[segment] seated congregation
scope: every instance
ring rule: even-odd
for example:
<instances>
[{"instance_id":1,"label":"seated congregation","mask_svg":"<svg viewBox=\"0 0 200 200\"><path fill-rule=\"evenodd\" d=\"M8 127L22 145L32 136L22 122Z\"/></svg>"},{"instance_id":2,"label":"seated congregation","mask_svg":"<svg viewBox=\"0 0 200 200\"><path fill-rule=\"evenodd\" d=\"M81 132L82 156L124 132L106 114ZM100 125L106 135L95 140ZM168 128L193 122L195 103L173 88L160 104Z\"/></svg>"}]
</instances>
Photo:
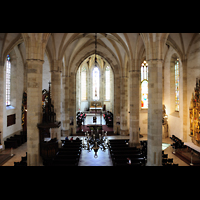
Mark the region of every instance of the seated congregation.
<instances>
[{"instance_id":1,"label":"seated congregation","mask_svg":"<svg viewBox=\"0 0 200 200\"><path fill-rule=\"evenodd\" d=\"M109 111L108 111L104 114L103 115L103 116L106 122L106 125L109 127L113 127L113 113Z\"/></svg>"}]
</instances>

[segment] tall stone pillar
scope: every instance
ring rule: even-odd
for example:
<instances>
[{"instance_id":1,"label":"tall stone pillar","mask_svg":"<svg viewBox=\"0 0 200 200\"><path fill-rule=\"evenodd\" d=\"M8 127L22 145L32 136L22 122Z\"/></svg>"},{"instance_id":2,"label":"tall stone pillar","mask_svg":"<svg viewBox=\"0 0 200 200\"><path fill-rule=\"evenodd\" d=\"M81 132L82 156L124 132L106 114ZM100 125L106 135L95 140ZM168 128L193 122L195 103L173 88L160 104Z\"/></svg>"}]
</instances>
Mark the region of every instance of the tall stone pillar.
<instances>
[{"instance_id":1,"label":"tall stone pillar","mask_svg":"<svg viewBox=\"0 0 200 200\"><path fill-rule=\"evenodd\" d=\"M140 104L139 99L140 101L139 94L139 90L140 86L139 81L140 71L138 70L131 70L130 72L129 70L130 76L130 121L129 136L130 134L129 145L132 146L137 146L140 144L139 139L139 108Z\"/></svg>"},{"instance_id":2,"label":"tall stone pillar","mask_svg":"<svg viewBox=\"0 0 200 200\"><path fill-rule=\"evenodd\" d=\"M56 61L56 66L53 67L58 69L54 70L51 70L51 92L52 102L54 106L54 110L56 114L56 121L61 121L61 88L61 74L60 67ZM56 137L58 141L58 144L61 148L61 127L57 128L55 128L51 131L52 135L53 133L52 138L54 138Z\"/></svg>"},{"instance_id":3,"label":"tall stone pillar","mask_svg":"<svg viewBox=\"0 0 200 200\"><path fill-rule=\"evenodd\" d=\"M70 125L70 134L73 133L71 134L76 134L76 84L75 84L76 82L75 73L73 73L71 72L69 79L69 113L71 122L72 122L74 123Z\"/></svg>"},{"instance_id":4,"label":"tall stone pillar","mask_svg":"<svg viewBox=\"0 0 200 200\"><path fill-rule=\"evenodd\" d=\"M62 132L63 136L69 136L70 134L70 127L69 110L69 85L68 87L69 81L69 76L67 75L62 75L62 92L61 90L62 98L62 115L61 120Z\"/></svg>"},{"instance_id":5,"label":"tall stone pillar","mask_svg":"<svg viewBox=\"0 0 200 200\"><path fill-rule=\"evenodd\" d=\"M126 76L122 76L120 82L120 95L121 93L120 98L120 134L123 135L127 135L128 133L127 114L128 116L128 90L127 85L128 79L127 81L128 77Z\"/></svg>"},{"instance_id":6,"label":"tall stone pillar","mask_svg":"<svg viewBox=\"0 0 200 200\"><path fill-rule=\"evenodd\" d=\"M147 165L152 166L161 166L162 164L162 66L163 60L155 59L151 60L147 60L149 68L148 81L149 81L148 86L148 137L147 156Z\"/></svg>"},{"instance_id":7,"label":"tall stone pillar","mask_svg":"<svg viewBox=\"0 0 200 200\"><path fill-rule=\"evenodd\" d=\"M35 59L29 59L31 60L27 60L27 120L27 165L30 166L38 166L41 162L39 146L39 129L37 128L37 124L42 122L42 83L43 61Z\"/></svg>"},{"instance_id":8,"label":"tall stone pillar","mask_svg":"<svg viewBox=\"0 0 200 200\"><path fill-rule=\"evenodd\" d=\"M114 109L113 116L114 114L113 126L114 134L119 134L120 132L120 125L116 122L120 121L117 119L120 118L120 89L119 74L115 72L114 77L114 101L113 99L114 103Z\"/></svg>"}]
</instances>

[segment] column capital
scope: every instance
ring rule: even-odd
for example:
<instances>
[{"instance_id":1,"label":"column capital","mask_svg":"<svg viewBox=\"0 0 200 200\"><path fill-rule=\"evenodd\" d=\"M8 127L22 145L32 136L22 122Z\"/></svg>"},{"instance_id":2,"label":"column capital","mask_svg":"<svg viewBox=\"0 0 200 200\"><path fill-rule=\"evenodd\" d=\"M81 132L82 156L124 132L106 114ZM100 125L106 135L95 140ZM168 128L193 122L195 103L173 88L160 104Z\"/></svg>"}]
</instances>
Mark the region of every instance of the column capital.
<instances>
[{"instance_id":1,"label":"column capital","mask_svg":"<svg viewBox=\"0 0 200 200\"><path fill-rule=\"evenodd\" d=\"M51 73L61 73L62 71L61 72L58 68L57 70L50 70Z\"/></svg>"},{"instance_id":2,"label":"column capital","mask_svg":"<svg viewBox=\"0 0 200 200\"><path fill-rule=\"evenodd\" d=\"M159 63L159 62L163 64L164 60L162 59L149 59L147 60L146 60L149 65L148 66L149 68L150 64L155 64Z\"/></svg>"},{"instance_id":3,"label":"column capital","mask_svg":"<svg viewBox=\"0 0 200 200\"><path fill-rule=\"evenodd\" d=\"M62 60L58 60L54 59L53 61L52 59L51 66L51 72L62 72Z\"/></svg>"},{"instance_id":4,"label":"column capital","mask_svg":"<svg viewBox=\"0 0 200 200\"><path fill-rule=\"evenodd\" d=\"M63 75L61 76L65 78L70 77L69 75Z\"/></svg>"},{"instance_id":5,"label":"column capital","mask_svg":"<svg viewBox=\"0 0 200 200\"><path fill-rule=\"evenodd\" d=\"M26 59L26 63L24 64L41 64L41 66L44 62L44 60L36 59Z\"/></svg>"},{"instance_id":6,"label":"column capital","mask_svg":"<svg viewBox=\"0 0 200 200\"><path fill-rule=\"evenodd\" d=\"M130 70L129 73L140 73L140 70Z\"/></svg>"},{"instance_id":7,"label":"column capital","mask_svg":"<svg viewBox=\"0 0 200 200\"><path fill-rule=\"evenodd\" d=\"M128 78L128 76L120 76L121 79L126 78Z\"/></svg>"}]
</instances>

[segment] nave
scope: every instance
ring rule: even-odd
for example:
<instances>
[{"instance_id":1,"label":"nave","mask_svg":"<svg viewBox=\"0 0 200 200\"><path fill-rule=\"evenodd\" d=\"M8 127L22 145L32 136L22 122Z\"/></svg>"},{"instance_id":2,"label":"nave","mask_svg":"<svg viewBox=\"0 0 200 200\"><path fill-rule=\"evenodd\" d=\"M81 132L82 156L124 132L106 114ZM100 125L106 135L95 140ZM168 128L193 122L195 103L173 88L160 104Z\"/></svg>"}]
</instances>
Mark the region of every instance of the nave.
<instances>
[{"instance_id":1,"label":"nave","mask_svg":"<svg viewBox=\"0 0 200 200\"><path fill-rule=\"evenodd\" d=\"M98 158L94 158L94 151L89 152L86 150L82 150L78 166L113 166L110 156L107 149L105 152L104 152L100 150L98 152ZM14 166L14 162L19 162L21 161L21 157L23 157L26 155L27 149L27 142L15 149L13 149L13 152L14 156L9 160L2 165L3 166ZM173 162L179 165L180 166L190 166L173 154L173 149L171 145L173 142L170 138L166 138L161 142L165 143L170 144L164 151L165 154L169 154L168 155L169 158L173 158ZM108 136L108 140L113 139L129 139L129 136L122 136L118 135L116 136ZM10 154L11 152L11 150L10 149L6 149L0 153L1 154ZM140 140L147 140L147 135L143 135L143 138L140 138ZM65 138L66 137L61 137L61 140L64 140ZM83 139L82 135L78 138ZM42 162L41 161L40 166L43 166ZM76 139L76 136L73 136L74 139Z\"/></svg>"}]
</instances>

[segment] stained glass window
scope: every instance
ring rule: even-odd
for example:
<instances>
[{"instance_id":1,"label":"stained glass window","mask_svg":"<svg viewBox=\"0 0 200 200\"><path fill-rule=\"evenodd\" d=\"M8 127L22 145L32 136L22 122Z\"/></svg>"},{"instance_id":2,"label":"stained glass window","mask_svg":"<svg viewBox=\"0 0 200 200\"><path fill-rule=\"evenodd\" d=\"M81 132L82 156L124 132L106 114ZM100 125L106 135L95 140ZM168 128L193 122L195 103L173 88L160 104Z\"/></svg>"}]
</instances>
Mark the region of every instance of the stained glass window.
<instances>
[{"instance_id":1,"label":"stained glass window","mask_svg":"<svg viewBox=\"0 0 200 200\"><path fill-rule=\"evenodd\" d=\"M86 78L87 80L86 74L87 70L86 72L86 68L87 67L83 66L81 72L81 98L82 100L86 100L87 96L86 98Z\"/></svg>"},{"instance_id":2,"label":"stained glass window","mask_svg":"<svg viewBox=\"0 0 200 200\"><path fill-rule=\"evenodd\" d=\"M179 60L178 58L175 62L175 111L179 111Z\"/></svg>"},{"instance_id":3,"label":"stained glass window","mask_svg":"<svg viewBox=\"0 0 200 200\"><path fill-rule=\"evenodd\" d=\"M10 89L11 75L11 66L10 57L11 56L7 55L6 70L6 106L10 106L11 105L10 98Z\"/></svg>"},{"instance_id":4,"label":"stained glass window","mask_svg":"<svg viewBox=\"0 0 200 200\"><path fill-rule=\"evenodd\" d=\"M99 71L98 67L95 67L93 71L93 99L95 100L99 100Z\"/></svg>"},{"instance_id":5,"label":"stained glass window","mask_svg":"<svg viewBox=\"0 0 200 200\"><path fill-rule=\"evenodd\" d=\"M106 72L105 76L106 84L105 92L106 90L106 100L110 100L110 68L108 65L106 68L105 74Z\"/></svg>"},{"instance_id":6,"label":"stained glass window","mask_svg":"<svg viewBox=\"0 0 200 200\"><path fill-rule=\"evenodd\" d=\"M148 63L145 61L144 61L141 66L141 108L143 109L148 108Z\"/></svg>"}]
</instances>

